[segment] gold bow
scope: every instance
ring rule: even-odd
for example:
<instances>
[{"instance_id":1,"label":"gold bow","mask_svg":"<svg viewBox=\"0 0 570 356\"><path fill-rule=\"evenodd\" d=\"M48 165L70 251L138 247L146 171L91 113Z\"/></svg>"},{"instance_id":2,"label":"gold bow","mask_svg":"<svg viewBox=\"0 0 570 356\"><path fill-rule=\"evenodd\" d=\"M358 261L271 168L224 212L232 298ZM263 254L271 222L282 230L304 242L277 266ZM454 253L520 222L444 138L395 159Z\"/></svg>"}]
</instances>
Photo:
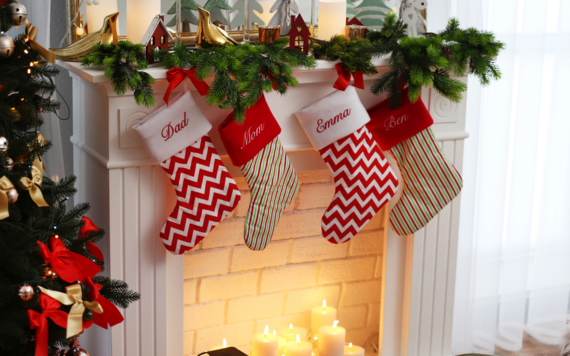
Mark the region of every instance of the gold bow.
<instances>
[{"instance_id":1,"label":"gold bow","mask_svg":"<svg viewBox=\"0 0 570 356\"><path fill-rule=\"evenodd\" d=\"M0 180L0 220L2 220L8 217L9 213L8 209L9 201L7 194L10 190L14 188L14 187L11 181L5 176L3 176Z\"/></svg>"},{"instance_id":2,"label":"gold bow","mask_svg":"<svg viewBox=\"0 0 570 356\"><path fill-rule=\"evenodd\" d=\"M32 169L31 174L32 178L24 177L19 180L18 185L21 189L30 191L30 195L33 201L40 207L47 207L48 205L45 201L43 195L41 191L41 187L43 179L42 171L43 165L39 157L36 157L32 165ZM39 142L44 142L45 138L40 133L37 138Z\"/></svg>"},{"instance_id":3,"label":"gold bow","mask_svg":"<svg viewBox=\"0 0 570 356\"><path fill-rule=\"evenodd\" d=\"M82 300L82 292L80 283L66 287L66 294L57 291L49 290L39 286L40 290L45 294L55 299L65 305L72 305L71 309L68 315L66 338L70 338L80 333L83 329L83 314L86 308L94 312L99 314L103 313L103 309L99 303L95 301L91 302L85 301Z\"/></svg>"},{"instance_id":4,"label":"gold bow","mask_svg":"<svg viewBox=\"0 0 570 356\"><path fill-rule=\"evenodd\" d=\"M39 44L35 41L37 37L38 28L34 26L28 22L26 25L24 36L24 40L30 44L32 48L38 52L44 59L53 64L55 63L55 53L51 52L52 51L46 49Z\"/></svg>"}]
</instances>

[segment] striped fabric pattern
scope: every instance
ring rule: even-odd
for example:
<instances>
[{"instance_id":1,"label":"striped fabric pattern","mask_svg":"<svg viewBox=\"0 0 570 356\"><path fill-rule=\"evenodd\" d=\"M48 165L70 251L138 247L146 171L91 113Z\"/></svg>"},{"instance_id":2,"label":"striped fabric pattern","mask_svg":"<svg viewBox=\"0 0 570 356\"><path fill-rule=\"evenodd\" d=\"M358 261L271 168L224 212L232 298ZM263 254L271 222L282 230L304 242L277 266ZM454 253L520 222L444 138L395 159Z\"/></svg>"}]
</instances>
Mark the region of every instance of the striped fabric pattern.
<instances>
[{"instance_id":1,"label":"striped fabric pattern","mask_svg":"<svg viewBox=\"0 0 570 356\"><path fill-rule=\"evenodd\" d=\"M366 126L363 127L351 134L320 150L320 154L331 171L335 182L335 193L333 200L322 218L322 234L329 242L338 244L346 242L353 238L394 195L398 186L398 180L385 157Z\"/></svg>"},{"instance_id":2,"label":"striped fabric pattern","mask_svg":"<svg viewBox=\"0 0 570 356\"><path fill-rule=\"evenodd\" d=\"M222 220L235 208L241 199L241 195L236 183L230 175L217 153L209 136L206 135L185 149L161 163L161 167L166 171L174 186L177 196L177 204L162 228L160 236L166 248L174 254L181 254L194 247Z\"/></svg>"},{"instance_id":3,"label":"striped fabric pattern","mask_svg":"<svg viewBox=\"0 0 570 356\"><path fill-rule=\"evenodd\" d=\"M278 222L284 211L298 193L300 184L296 174L277 136L251 160L240 167L251 189L251 201L245 223L244 239L247 246L252 250L263 250L270 242Z\"/></svg>"},{"instance_id":4,"label":"striped fabric pattern","mask_svg":"<svg viewBox=\"0 0 570 356\"><path fill-rule=\"evenodd\" d=\"M398 202L391 211L390 218L390 225L395 232L402 236L412 234L424 227L430 221L450 202L459 194L463 186L462 179L459 173L443 153L430 127L415 136L393 147L390 152L399 164L405 186L402 196Z\"/></svg>"}]
</instances>

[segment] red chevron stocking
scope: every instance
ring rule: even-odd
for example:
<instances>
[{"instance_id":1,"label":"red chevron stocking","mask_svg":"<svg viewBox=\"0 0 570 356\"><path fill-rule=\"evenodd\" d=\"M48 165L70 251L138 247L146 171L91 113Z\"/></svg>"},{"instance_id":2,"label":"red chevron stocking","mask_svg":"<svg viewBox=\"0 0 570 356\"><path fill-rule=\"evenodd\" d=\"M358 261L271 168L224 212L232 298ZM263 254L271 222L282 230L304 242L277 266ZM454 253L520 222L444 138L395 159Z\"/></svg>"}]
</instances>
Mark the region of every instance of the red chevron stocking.
<instances>
[{"instance_id":1,"label":"red chevron stocking","mask_svg":"<svg viewBox=\"0 0 570 356\"><path fill-rule=\"evenodd\" d=\"M320 153L333 175L336 187L333 200L322 218L322 234L331 243L343 243L348 241L359 232L397 191L398 183L397 178L365 125L370 119L354 88L350 86L345 92L338 91L295 114L314 146Z\"/></svg>"},{"instance_id":2,"label":"red chevron stocking","mask_svg":"<svg viewBox=\"0 0 570 356\"><path fill-rule=\"evenodd\" d=\"M212 127L200 111L189 92L180 95L166 107L162 107L134 126L152 159L164 169L173 183L177 196L177 204L162 228L160 236L166 248L172 253L181 254L195 246L224 218L236 207L241 197L238 187L223 164L207 134Z\"/></svg>"}]
</instances>

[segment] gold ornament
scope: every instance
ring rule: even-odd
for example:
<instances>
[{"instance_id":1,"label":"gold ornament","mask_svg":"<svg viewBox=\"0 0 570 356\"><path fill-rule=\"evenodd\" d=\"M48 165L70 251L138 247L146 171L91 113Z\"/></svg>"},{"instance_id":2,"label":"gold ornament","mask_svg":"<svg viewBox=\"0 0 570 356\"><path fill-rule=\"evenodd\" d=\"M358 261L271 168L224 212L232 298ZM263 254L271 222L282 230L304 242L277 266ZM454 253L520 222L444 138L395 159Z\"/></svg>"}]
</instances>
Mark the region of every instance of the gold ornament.
<instances>
[{"instance_id":1,"label":"gold ornament","mask_svg":"<svg viewBox=\"0 0 570 356\"><path fill-rule=\"evenodd\" d=\"M48 205L45 201L42 194L41 189L43 178L42 169L46 169L45 168L41 161L41 157L36 157L32 164L31 175L31 179L27 177L22 177L18 183L19 187L24 190L28 190L33 201L40 207L47 207ZM37 140L41 143L45 142L45 138L40 134L38 134Z\"/></svg>"},{"instance_id":2,"label":"gold ornament","mask_svg":"<svg viewBox=\"0 0 570 356\"><path fill-rule=\"evenodd\" d=\"M103 309L98 302L90 302L82 300L82 292L80 283L66 287L66 293L56 292L58 291L48 290L40 286L39 287L42 292L55 299L65 305L70 305L72 306L68 316L66 338L70 338L82 332L83 330L83 314L86 308L94 312L99 314L103 312Z\"/></svg>"},{"instance_id":3,"label":"gold ornament","mask_svg":"<svg viewBox=\"0 0 570 356\"><path fill-rule=\"evenodd\" d=\"M9 216L8 205L10 201L10 197L8 195L9 192L14 189L14 187L10 180L4 175L0 180L0 221L6 218Z\"/></svg>"},{"instance_id":4,"label":"gold ornament","mask_svg":"<svg viewBox=\"0 0 570 356\"><path fill-rule=\"evenodd\" d=\"M201 7L198 7L199 15L199 20L198 29L196 37L196 46L202 48L208 47L210 45L236 45L239 43L233 39L226 31L218 27L211 22L210 12Z\"/></svg>"},{"instance_id":5,"label":"gold ornament","mask_svg":"<svg viewBox=\"0 0 570 356\"><path fill-rule=\"evenodd\" d=\"M19 289L18 294L21 299L25 301L28 301L32 299L35 293L33 287L30 286L30 285L24 284L26 285L22 285Z\"/></svg>"},{"instance_id":6,"label":"gold ornament","mask_svg":"<svg viewBox=\"0 0 570 356\"><path fill-rule=\"evenodd\" d=\"M36 51L47 61L51 63L55 63L55 54L51 51L46 49L39 44L35 41L37 37L38 28L29 23L26 24L26 29L24 34L24 38L25 42L29 43L32 48Z\"/></svg>"},{"instance_id":7,"label":"gold ornament","mask_svg":"<svg viewBox=\"0 0 570 356\"><path fill-rule=\"evenodd\" d=\"M13 25L16 26L22 25L26 20L28 15L26 7L21 4L17 3L12 3L8 5L7 6L7 7L12 16L13 20Z\"/></svg>"},{"instance_id":8,"label":"gold ornament","mask_svg":"<svg viewBox=\"0 0 570 356\"><path fill-rule=\"evenodd\" d=\"M3 34L0 34L0 58L7 58L11 56L14 51L15 47L13 40L9 35L5 34L1 33Z\"/></svg>"},{"instance_id":9,"label":"gold ornament","mask_svg":"<svg viewBox=\"0 0 570 356\"><path fill-rule=\"evenodd\" d=\"M97 44L118 44L118 37L116 27L119 14L118 12L105 17L103 27L98 31L93 32L81 38L72 44L66 47L55 49L49 49L55 53L57 59L68 61L79 61L82 57L91 52L93 46Z\"/></svg>"}]
</instances>

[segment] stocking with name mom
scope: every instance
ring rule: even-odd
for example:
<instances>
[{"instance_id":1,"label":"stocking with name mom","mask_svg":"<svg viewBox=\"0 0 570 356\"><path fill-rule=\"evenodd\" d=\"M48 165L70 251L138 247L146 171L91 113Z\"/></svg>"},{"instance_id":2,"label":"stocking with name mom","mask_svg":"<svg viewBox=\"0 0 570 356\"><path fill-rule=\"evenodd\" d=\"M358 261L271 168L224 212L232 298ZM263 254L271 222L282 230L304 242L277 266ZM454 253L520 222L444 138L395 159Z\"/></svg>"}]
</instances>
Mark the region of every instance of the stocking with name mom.
<instances>
[{"instance_id":1,"label":"stocking with name mom","mask_svg":"<svg viewBox=\"0 0 570 356\"><path fill-rule=\"evenodd\" d=\"M262 250L266 248L284 211L293 200L298 192L300 184L296 174L278 138L281 128L269 108L263 95L256 103L246 111L244 124L237 124L233 119L233 113L228 116L218 129L223 143L234 165L239 166L251 189L251 201L245 222L244 239L247 246L252 250Z\"/></svg>"},{"instance_id":2,"label":"stocking with name mom","mask_svg":"<svg viewBox=\"0 0 570 356\"><path fill-rule=\"evenodd\" d=\"M177 204L161 229L160 237L167 250L175 254L181 254L193 248L232 211L237 207L241 197L238 187L221 160L208 134L212 126L197 106L189 91L179 95L166 106L159 108L133 127L140 137L151 158L164 169L174 186L177 197Z\"/></svg>"},{"instance_id":3,"label":"stocking with name mom","mask_svg":"<svg viewBox=\"0 0 570 356\"><path fill-rule=\"evenodd\" d=\"M335 193L333 200L323 216L321 225L323 236L331 243L344 243L353 238L396 193L398 185L398 181L387 160L365 126L370 119L353 86L349 86L345 91L337 91L295 114L314 147L318 150L333 175L335 183Z\"/></svg>"}]
</instances>

